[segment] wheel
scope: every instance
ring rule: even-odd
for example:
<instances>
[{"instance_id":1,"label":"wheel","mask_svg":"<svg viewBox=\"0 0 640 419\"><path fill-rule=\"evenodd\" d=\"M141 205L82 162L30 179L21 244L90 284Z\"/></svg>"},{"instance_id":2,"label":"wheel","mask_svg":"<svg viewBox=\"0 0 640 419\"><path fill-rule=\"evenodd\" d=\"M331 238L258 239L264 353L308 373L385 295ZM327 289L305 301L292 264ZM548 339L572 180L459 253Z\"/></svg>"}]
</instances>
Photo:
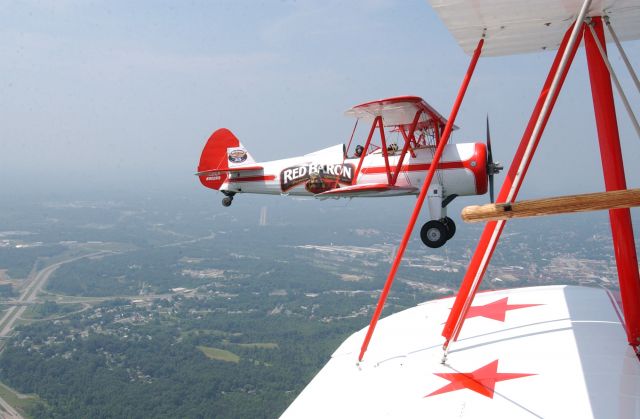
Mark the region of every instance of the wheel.
<instances>
[{"instance_id":1,"label":"wheel","mask_svg":"<svg viewBox=\"0 0 640 419\"><path fill-rule=\"evenodd\" d=\"M233 197L228 196L224 198L223 197L222 204L224 207L228 207L232 204L233 198Z\"/></svg>"},{"instance_id":2,"label":"wheel","mask_svg":"<svg viewBox=\"0 0 640 419\"><path fill-rule=\"evenodd\" d=\"M438 248L444 245L448 239L449 235L447 228L443 222L435 220L431 220L423 225L421 229L420 234L421 239L425 245L431 248Z\"/></svg>"},{"instance_id":3,"label":"wheel","mask_svg":"<svg viewBox=\"0 0 640 419\"><path fill-rule=\"evenodd\" d=\"M449 217L446 217L442 220L447 230L448 235L447 236L447 240L451 239L455 234L456 230L456 226L453 220Z\"/></svg>"}]
</instances>

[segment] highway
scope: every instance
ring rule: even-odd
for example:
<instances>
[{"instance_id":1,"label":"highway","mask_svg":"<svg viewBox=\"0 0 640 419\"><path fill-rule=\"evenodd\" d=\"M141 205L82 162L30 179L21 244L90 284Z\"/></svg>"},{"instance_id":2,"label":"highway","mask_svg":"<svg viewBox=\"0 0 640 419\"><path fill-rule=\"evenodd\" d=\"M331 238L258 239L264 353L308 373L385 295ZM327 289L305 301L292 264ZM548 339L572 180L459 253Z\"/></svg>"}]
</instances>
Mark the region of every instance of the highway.
<instances>
[{"instance_id":1,"label":"highway","mask_svg":"<svg viewBox=\"0 0 640 419\"><path fill-rule=\"evenodd\" d=\"M62 265L68 263L84 258L95 256L111 252L102 251L72 258L47 266L41 270L34 273L27 279L27 284L19 298L5 313L0 321L0 339L6 339L11 335L14 325L24 312L30 303L33 303L53 272ZM14 419L23 418L20 414L2 398L0 398L0 418Z\"/></svg>"},{"instance_id":2,"label":"highway","mask_svg":"<svg viewBox=\"0 0 640 419\"><path fill-rule=\"evenodd\" d=\"M15 323L21 316L27 308L27 303L32 303L36 299L39 292L44 286L53 272L59 267L64 264L88 257L97 256L108 252L101 251L85 255L68 259L48 266L41 270L36 272L30 280L14 306L10 307L6 312L0 321L0 339L10 336Z\"/></svg>"}]
</instances>

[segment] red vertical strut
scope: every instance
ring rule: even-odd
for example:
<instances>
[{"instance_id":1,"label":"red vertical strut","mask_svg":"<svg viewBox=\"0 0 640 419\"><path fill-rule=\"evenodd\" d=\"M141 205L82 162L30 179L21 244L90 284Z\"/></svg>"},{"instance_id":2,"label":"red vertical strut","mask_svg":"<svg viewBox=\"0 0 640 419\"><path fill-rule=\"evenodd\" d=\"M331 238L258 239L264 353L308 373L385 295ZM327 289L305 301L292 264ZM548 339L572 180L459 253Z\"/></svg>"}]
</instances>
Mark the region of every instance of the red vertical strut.
<instances>
[{"instance_id":1,"label":"red vertical strut","mask_svg":"<svg viewBox=\"0 0 640 419\"><path fill-rule=\"evenodd\" d=\"M402 164L409 148L411 141L413 141L415 137L415 129L419 120L422 111L418 110L415 115L413 120L409 128L409 135L406 134L403 126L398 126L398 129L401 133L403 137L404 141L404 145L399 159L394 172L391 185L395 185L400 172L402 167Z\"/></svg>"},{"instance_id":2,"label":"red vertical strut","mask_svg":"<svg viewBox=\"0 0 640 419\"><path fill-rule=\"evenodd\" d=\"M582 30L570 53L568 63L560 77L560 82L555 96L551 98L549 111L543 120L542 128L539 132L537 138L531 138L537 122L566 48L573 28L573 24L566 32L555 58L517 150L496 201L498 203L505 203L511 190L515 185L515 193L512 200L516 197L521 185L550 114L567 74L580 42L582 34ZM446 340L444 346L446 350L450 340L456 340L464 321L464 317L479 286L495 248L505 223L504 221L491 221L486 224L474 254L469 265L455 301L442 333ZM525 162L524 171L517 184L513 183L519 168L525 156L525 152L530 141L533 141L533 151Z\"/></svg>"},{"instance_id":3,"label":"red vertical strut","mask_svg":"<svg viewBox=\"0 0 640 419\"><path fill-rule=\"evenodd\" d=\"M384 128L384 124L382 116L378 116L378 122L381 142L382 148L382 154L384 158L387 178L388 185L392 185L392 178L390 166L388 157L388 153Z\"/></svg>"},{"instance_id":4,"label":"red vertical strut","mask_svg":"<svg viewBox=\"0 0 640 419\"><path fill-rule=\"evenodd\" d=\"M484 43L484 39L481 39L478 43L466 74L464 78L442 136L441 141L438 145L428 172L423 184L415 206L393 262L392 266L378 301L376 309L373 315L359 354L359 361L361 361L366 351L378 320L380 316L390 289L401 261L410 237L427 194L430 184L432 180L445 146L449 138L454 122L472 76Z\"/></svg>"},{"instance_id":5,"label":"red vertical strut","mask_svg":"<svg viewBox=\"0 0 640 419\"><path fill-rule=\"evenodd\" d=\"M585 44L600 150L606 191L627 189L614 102L612 91L610 74L603 59L598 50L597 45L590 31L585 31ZM629 209L617 209L609 211L612 234L628 340L629 344L637 349L640 342L640 278L638 270L638 264L631 218ZM593 26L601 44L606 51L606 46L601 18L593 17Z\"/></svg>"},{"instance_id":6,"label":"red vertical strut","mask_svg":"<svg viewBox=\"0 0 640 419\"><path fill-rule=\"evenodd\" d=\"M367 140L363 149L362 155L360 157L352 182L352 184L357 184L357 179L359 174L364 160L368 153L368 150L376 128L378 123L378 120L382 118L379 116L377 116L372 123L372 124Z\"/></svg>"}]
</instances>

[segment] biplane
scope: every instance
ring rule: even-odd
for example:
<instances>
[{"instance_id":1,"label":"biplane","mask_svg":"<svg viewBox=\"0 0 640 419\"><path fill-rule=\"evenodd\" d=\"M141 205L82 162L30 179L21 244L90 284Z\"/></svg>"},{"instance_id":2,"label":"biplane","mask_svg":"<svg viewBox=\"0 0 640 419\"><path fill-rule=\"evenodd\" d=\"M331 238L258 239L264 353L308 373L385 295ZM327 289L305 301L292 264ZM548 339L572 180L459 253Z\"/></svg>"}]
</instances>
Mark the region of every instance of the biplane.
<instances>
[{"instance_id":1,"label":"biplane","mask_svg":"<svg viewBox=\"0 0 640 419\"><path fill-rule=\"evenodd\" d=\"M414 208L368 326L352 335L334 352L330 360L281 416L285 418L367 417L404 418L639 418L640 412L640 276L630 206L640 206L640 189L627 189L613 89L614 85L639 138L640 127L607 53L607 43L615 45L639 92L640 83L620 41L640 39L640 3L636 0L482 0L428 0L471 60ZM494 205L463 209L463 218L487 221L455 297L429 301L379 320L396 273L428 191L424 186L430 182L446 144L479 58L534 52L555 51L555 56ZM596 287L553 285L477 293L507 221L512 218L608 209L620 292ZM518 194L573 60L582 44L586 55L596 125L594 130L600 149L606 191L538 200L518 200ZM560 276L546 280L564 281Z\"/></svg>"},{"instance_id":2,"label":"biplane","mask_svg":"<svg viewBox=\"0 0 640 419\"><path fill-rule=\"evenodd\" d=\"M413 96L402 96L363 103L346 111L346 115L356 118L354 132L360 120L370 124L370 129L364 144L358 144L351 150L353 135L347 145L341 144L298 157L260 163L256 163L248 151L228 129L219 129L212 134L203 149L197 173L203 185L224 193L223 206L230 206L235 195L239 193L274 194L313 196L320 199L334 198L379 197L418 195L431 165L447 120L421 98ZM429 188L427 197L430 219L421 229L421 240L432 249L440 247L453 237L456 229L454 221L447 215L447 206L455 197L486 194L488 188L493 203L493 176L502 169L499 163L493 161L488 122L487 118L487 142L448 144L441 150L442 154ZM393 142L392 134L403 141Z\"/></svg>"}]
</instances>

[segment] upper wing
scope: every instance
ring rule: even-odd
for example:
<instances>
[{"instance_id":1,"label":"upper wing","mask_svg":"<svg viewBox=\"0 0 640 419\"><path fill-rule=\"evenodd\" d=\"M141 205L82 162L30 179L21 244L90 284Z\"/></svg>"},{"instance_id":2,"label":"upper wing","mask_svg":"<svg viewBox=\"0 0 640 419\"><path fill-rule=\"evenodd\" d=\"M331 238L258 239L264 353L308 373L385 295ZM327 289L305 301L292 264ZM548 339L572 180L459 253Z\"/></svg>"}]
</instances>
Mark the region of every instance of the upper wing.
<instances>
[{"instance_id":1,"label":"upper wing","mask_svg":"<svg viewBox=\"0 0 640 419\"><path fill-rule=\"evenodd\" d=\"M396 196L412 194L417 192L419 188L411 187L406 187L394 186L383 183L372 183L370 184L361 184L337 188L315 195L316 198L323 199L334 197L371 197L392 196Z\"/></svg>"},{"instance_id":2,"label":"upper wing","mask_svg":"<svg viewBox=\"0 0 640 419\"><path fill-rule=\"evenodd\" d=\"M383 120L385 126L405 126L412 123L418 109L423 111L420 117L419 124L428 126L431 121L436 120L443 126L447 123L446 119L424 100L422 98L414 96L399 96L401 97L386 98L357 105L345 112L345 115L372 121L376 116L382 116ZM458 129L455 125L452 129Z\"/></svg>"},{"instance_id":3,"label":"upper wing","mask_svg":"<svg viewBox=\"0 0 640 419\"><path fill-rule=\"evenodd\" d=\"M495 418L543 417L548 418L632 418L640 414L640 363L628 344L617 306L610 293L603 289L572 286L545 286L482 293L477 296L459 340L451 345L446 365L441 363L443 340L440 333L453 302L452 298L431 301L380 320L363 362L357 363L366 328L348 338L335 352L331 359L285 412L282 418L373 417L404 418Z\"/></svg>"},{"instance_id":4,"label":"upper wing","mask_svg":"<svg viewBox=\"0 0 640 419\"><path fill-rule=\"evenodd\" d=\"M583 0L451 0L428 0L459 44L467 54L472 54L479 39L485 35L485 42L482 52L482 56L496 56L557 49L565 32L576 18ZM601 0L592 2L588 16L608 16L620 40L640 39L640 3L636 0Z\"/></svg>"}]
</instances>

